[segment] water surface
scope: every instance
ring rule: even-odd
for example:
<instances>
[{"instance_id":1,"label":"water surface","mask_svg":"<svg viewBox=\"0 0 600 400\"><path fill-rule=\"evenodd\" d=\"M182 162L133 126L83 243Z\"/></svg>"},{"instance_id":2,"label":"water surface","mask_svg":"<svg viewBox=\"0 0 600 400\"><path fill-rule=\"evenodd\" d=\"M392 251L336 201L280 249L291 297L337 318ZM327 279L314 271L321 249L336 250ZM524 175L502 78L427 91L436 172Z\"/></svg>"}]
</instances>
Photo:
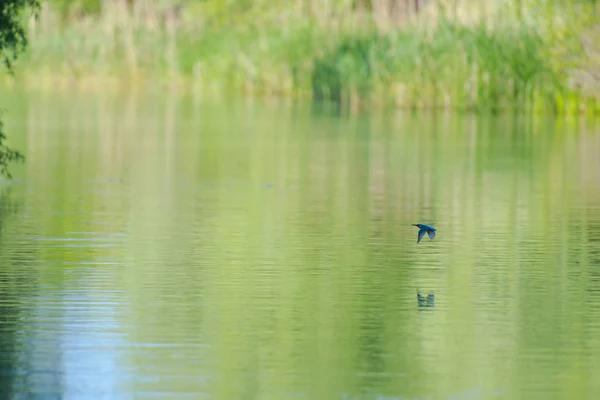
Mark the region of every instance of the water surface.
<instances>
[{"instance_id":1,"label":"water surface","mask_svg":"<svg viewBox=\"0 0 600 400\"><path fill-rule=\"evenodd\" d=\"M588 122L513 116L479 117L381 112L341 113L334 108L272 100L210 100L189 98L171 93L111 95L72 93L8 93L1 95L11 142L27 153L27 163L14 169L15 181L0 184L0 385L6 399L26 393L56 397L268 399L551 399L596 399L600 394L600 126ZM416 244L417 230L412 223L430 223L438 229L436 238ZM423 307L417 302L416 291L436 293L434 307Z\"/></svg>"}]
</instances>

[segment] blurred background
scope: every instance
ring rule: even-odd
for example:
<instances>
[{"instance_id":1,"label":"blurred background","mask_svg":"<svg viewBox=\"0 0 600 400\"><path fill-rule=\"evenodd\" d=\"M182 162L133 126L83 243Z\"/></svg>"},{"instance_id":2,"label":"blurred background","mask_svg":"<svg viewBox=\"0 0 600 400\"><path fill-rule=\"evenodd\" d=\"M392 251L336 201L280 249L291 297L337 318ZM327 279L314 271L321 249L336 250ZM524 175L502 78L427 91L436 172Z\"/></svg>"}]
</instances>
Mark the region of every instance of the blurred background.
<instances>
[{"instance_id":1,"label":"blurred background","mask_svg":"<svg viewBox=\"0 0 600 400\"><path fill-rule=\"evenodd\" d=\"M600 393L600 5L593 0L344 0L46 1L34 12L30 1L10 0L28 42L8 69L0 72L1 155L9 146L25 155L25 162L9 164L13 179L0 179L0 398L429 399L597 399ZM5 28L0 36L1 55L11 57L15 35ZM438 234L417 244L417 222L435 226ZM417 293L434 293L435 302L417 302Z\"/></svg>"},{"instance_id":2,"label":"blurred background","mask_svg":"<svg viewBox=\"0 0 600 400\"><path fill-rule=\"evenodd\" d=\"M569 113L598 111L600 42L597 0L187 0L51 0L42 3L37 18L28 18L27 26L31 46L26 55L20 58L15 79L33 87L121 88L151 83L187 88L199 93L212 94L233 91L250 95L268 94L309 96L357 105L392 105L400 107L492 109L511 108Z\"/></svg>"}]
</instances>

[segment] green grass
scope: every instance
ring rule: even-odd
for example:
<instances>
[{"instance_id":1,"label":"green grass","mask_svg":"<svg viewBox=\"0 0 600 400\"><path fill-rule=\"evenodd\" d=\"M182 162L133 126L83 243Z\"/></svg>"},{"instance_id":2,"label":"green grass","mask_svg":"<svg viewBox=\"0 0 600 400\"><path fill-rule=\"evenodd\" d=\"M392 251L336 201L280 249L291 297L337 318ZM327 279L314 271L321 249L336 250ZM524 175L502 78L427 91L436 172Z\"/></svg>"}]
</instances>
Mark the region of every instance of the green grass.
<instances>
[{"instance_id":1,"label":"green grass","mask_svg":"<svg viewBox=\"0 0 600 400\"><path fill-rule=\"evenodd\" d=\"M83 2L90 11L82 17L67 17L63 8L46 5L35 25L30 23L30 49L19 62L17 80L35 86L78 85L103 87L108 85L166 83L209 93L236 91L252 95L268 94L302 96L359 106L394 106L406 108L452 108L482 111L519 110L562 113L599 112L600 83L591 78L600 64L600 37L595 27L599 20L592 1L552 2L544 0L469 1L432 3L418 14L402 13L387 16L370 1L359 3L342 0L284 1L275 3L263 0L229 1L206 0L190 3L183 14L175 16L162 8L128 9L123 3L107 2L100 9L91 1Z\"/></svg>"}]
</instances>

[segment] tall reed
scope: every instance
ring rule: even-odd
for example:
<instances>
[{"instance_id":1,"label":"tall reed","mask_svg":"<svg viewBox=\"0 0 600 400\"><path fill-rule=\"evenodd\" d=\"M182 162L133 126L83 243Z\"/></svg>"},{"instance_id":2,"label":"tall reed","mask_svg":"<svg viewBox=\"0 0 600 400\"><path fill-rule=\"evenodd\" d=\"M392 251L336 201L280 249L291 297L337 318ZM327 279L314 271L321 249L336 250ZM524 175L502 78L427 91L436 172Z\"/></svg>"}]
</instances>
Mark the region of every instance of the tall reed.
<instances>
[{"instance_id":1,"label":"tall reed","mask_svg":"<svg viewBox=\"0 0 600 400\"><path fill-rule=\"evenodd\" d=\"M399 107L422 108L457 108L494 111L509 108L561 112L597 112L600 94L600 74L596 75L600 50L600 36L596 30L597 16L593 1L499 0L285 0L274 2L266 0L153 2L146 0L124 0L86 1L88 9L66 11L54 1L45 4L39 20L30 24L31 48L21 62L19 79L36 85L75 84L105 86L108 81L115 84L145 82L179 83L199 91L242 91L250 94L269 93L312 96L316 99L343 102L357 106L394 104Z\"/></svg>"}]
</instances>

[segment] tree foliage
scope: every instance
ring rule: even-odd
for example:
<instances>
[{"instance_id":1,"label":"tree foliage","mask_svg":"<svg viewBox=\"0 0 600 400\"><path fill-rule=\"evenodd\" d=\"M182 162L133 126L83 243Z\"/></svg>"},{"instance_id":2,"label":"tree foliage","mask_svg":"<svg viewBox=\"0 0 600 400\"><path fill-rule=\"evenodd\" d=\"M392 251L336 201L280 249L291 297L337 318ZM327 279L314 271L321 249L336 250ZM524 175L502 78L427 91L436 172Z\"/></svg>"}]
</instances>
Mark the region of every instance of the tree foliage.
<instances>
[{"instance_id":1,"label":"tree foliage","mask_svg":"<svg viewBox=\"0 0 600 400\"><path fill-rule=\"evenodd\" d=\"M9 168L9 164L13 162L22 162L26 159L23 154L16 150L12 149L6 145L6 136L4 130L4 125L2 120L0 118L0 174L10 179L12 178Z\"/></svg>"},{"instance_id":2,"label":"tree foliage","mask_svg":"<svg viewBox=\"0 0 600 400\"><path fill-rule=\"evenodd\" d=\"M28 8L32 11L39 9L39 0L0 0L0 53L2 60L10 72L12 72L12 64L18 56L27 46L27 37L25 29L22 22L23 11ZM8 147L6 143L6 137L2 120L0 118L0 174L10 179L11 175L9 169L9 164L13 162L24 161L24 156L19 152Z\"/></svg>"},{"instance_id":3,"label":"tree foliage","mask_svg":"<svg viewBox=\"0 0 600 400\"><path fill-rule=\"evenodd\" d=\"M21 19L23 10L27 8L35 11L39 6L39 0L0 0L0 51L2 55L3 61L11 71L12 63L27 45L27 36Z\"/></svg>"}]
</instances>

